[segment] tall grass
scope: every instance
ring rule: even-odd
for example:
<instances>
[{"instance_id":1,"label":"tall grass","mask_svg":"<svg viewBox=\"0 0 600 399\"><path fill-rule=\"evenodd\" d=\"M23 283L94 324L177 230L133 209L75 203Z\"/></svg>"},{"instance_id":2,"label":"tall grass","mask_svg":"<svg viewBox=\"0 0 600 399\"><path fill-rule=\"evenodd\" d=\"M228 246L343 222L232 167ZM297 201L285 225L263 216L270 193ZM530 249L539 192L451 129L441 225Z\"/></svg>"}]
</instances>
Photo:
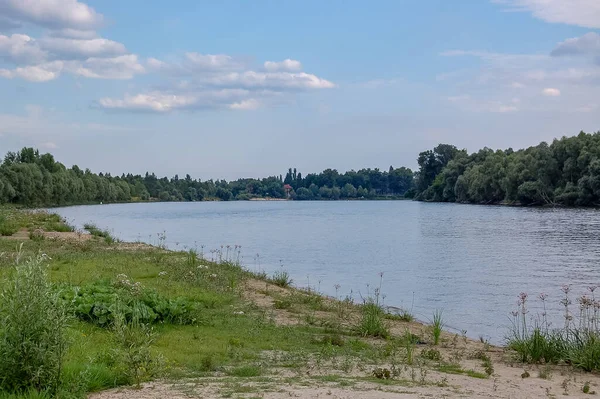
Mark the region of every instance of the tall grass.
<instances>
[{"instance_id":1,"label":"tall grass","mask_svg":"<svg viewBox=\"0 0 600 399\"><path fill-rule=\"evenodd\" d=\"M56 392L60 383L64 357L67 349L66 331L69 319L65 305L58 292L54 290L48 278L45 255L38 255L16 265L5 284L0 296L0 391L16 392L30 390Z\"/></svg>"},{"instance_id":2,"label":"tall grass","mask_svg":"<svg viewBox=\"0 0 600 399\"><path fill-rule=\"evenodd\" d=\"M432 325L433 331L433 335L434 345L438 345L440 341L441 334L444 327L443 315L441 314L444 313L440 310L436 310L433 315Z\"/></svg>"},{"instance_id":3,"label":"tall grass","mask_svg":"<svg viewBox=\"0 0 600 399\"><path fill-rule=\"evenodd\" d=\"M363 299L363 304L361 307L361 318L358 327L358 332L363 336L369 336L386 338L390 335L388 327L385 320L386 314L383 308L383 298L381 292L383 277L383 273L380 273L380 283L378 288L376 288L373 296L369 296L365 299Z\"/></svg>"},{"instance_id":4,"label":"tall grass","mask_svg":"<svg viewBox=\"0 0 600 399\"><path fill-rule=\"evenodd\" d=\"M88 231L92 236L103 238L107 244L112 244L117 241L111 234L108 230L103 230L99 228L95 225L90 223L86 223L85 225L84 223L84 229Z\"/></svg>"},{"instance_id":5,"label":"tall grass","mask_svg":"<svg viewBox=\"0 0 600 399\"><path fill-rule=\"evenodd\" d=\"M551 329L548 320L546 310L547 294L541 294L537 297L543 302L543 313L529 321L528 297L527 293L520 293L518 301L518 308L512 312L512 326L507 341L508 347L516 352L520 361L527 363L555 363L564 362L587 371L600 370L600 328L599 324L600 304L594 297L595 286L589 287L591 296L583 295L577 299L579 311L579 316L573 316L570 307L572 303L569 296L570 286L564 286L562 290L564 294L560 302L563 308L564 327Z\"/></svg>"}]
</instances>

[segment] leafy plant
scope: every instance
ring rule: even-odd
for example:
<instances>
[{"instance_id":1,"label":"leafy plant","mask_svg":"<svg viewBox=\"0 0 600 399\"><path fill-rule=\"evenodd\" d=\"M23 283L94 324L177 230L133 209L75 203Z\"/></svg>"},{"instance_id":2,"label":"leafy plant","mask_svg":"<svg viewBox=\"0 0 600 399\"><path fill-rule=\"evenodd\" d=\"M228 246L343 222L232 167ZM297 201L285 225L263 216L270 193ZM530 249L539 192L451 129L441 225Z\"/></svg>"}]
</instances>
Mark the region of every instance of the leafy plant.
<instances>
[{"instance_id":1,"label":"leafy plant","mask_svg":"<svg viewBox=\"0 0 600 399\"><path fill-rule=\"evenodd\" d=\"M45 262L47 257L40 253L15 267L5 284L0 296L0 389L13 392L32 389L54 393L58 390L67 345L66 328L70 322L65 303L49 281Z\"/></svg>"},{"instance_id":2,"label":"leafy plant","mask_svg":"<svg viewBox=\"0 0 600 399\"><path fill-rule=\"evenodd\" d=\"M115 312L118 308L125 320L129 322L135 319L140 323L149 323L166 322L176 324L190 324L194 322L198 315L197 305L187 299L180 297L173 299L168 299L161 296L154 290L143 288L137 283L131 283L129 279L125 276L113 284L105 280L81 287L77 287L63 292L63 299L73 304L75 315L82 320L106 327L115 322Z\"/></svg>"}]
</instances>

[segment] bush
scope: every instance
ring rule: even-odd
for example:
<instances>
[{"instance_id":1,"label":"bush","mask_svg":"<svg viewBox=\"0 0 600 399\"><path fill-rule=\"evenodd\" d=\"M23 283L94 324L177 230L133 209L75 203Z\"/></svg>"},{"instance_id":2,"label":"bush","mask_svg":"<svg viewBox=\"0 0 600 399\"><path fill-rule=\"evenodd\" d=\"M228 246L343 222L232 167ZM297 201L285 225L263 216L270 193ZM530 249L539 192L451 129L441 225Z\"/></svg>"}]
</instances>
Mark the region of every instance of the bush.
<instances>
[{"instance_id":1,"label":"bush","mask_svg":"<svg viewBox=\"0 0 600 399\"><path fill-rule=\"evenodd\" d=\"M7 219L5 215L0 215L0 235L3 236L11 236L18 231L18 225L13 221Z\"/></svg>"},{"instance_id":2,"label":"bush","mask_svg":"<svg viewBox=\"0 0 600 399\"><path fill-rule=\"evenodd\" d=\"M119 275L119 279L112 284L108 281L102 281L82 287L77 287L63 293L64 300L73 304L76 317L82 320L96 324L105 328L115 322L115 309L119 308L127 322L137 319L141 323L169 322L175 324L192 324L197 318L197 308L194 303L184 298L167 299L159 295L156 291L144 288L138 283L133 283L124 275Z\"/></svg>"},{"instance_id":3,"label":"bush","mask_svg":"<svg viewBox=\"0 0 600 399\"><path fill-rule=\"evenodd\" d=\"M27 262L17 265L8 279L0 295L0 390L12 392L31 390L55 392L59 386L64 356L67 348L66 330L69 319L64 301L62 301L58 292L54 290L48 278L44 254L25 261Z\"/></svg>"}]
</instances>

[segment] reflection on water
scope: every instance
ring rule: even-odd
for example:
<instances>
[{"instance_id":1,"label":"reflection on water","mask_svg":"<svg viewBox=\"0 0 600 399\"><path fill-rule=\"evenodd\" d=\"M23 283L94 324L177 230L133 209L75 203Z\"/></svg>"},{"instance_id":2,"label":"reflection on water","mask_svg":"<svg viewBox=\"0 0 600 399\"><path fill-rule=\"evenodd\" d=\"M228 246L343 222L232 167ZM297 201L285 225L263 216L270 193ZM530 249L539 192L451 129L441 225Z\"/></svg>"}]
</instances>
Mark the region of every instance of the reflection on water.
<instances>
[{"instance_id":1,"label":"reflection on water","mask_svg":"<svg viewBox=\"0 0 600 399\"><path fill-rule=\"evenodd\" d=\"M442 309L448 325L473 337L483 336L497 343L502 341L510 324L508 314L515 307L517 295L524 290L534 297L543 292L548 294L552 309L560 310L560 286L572 283L574 293L582 293L589 284L600 283L598 262L600 251L600 215L597 210L512 208L508 207L418 203L407 201L258 202L230 202L126 204L61 208L56 210L79 227L89 221L113 231L120 239L156 242L156 233L166 231L168 245L173 248L204 246L207 250L229 244L242 246L243 262L250 269L263 268L270 273L282 264L288 269L297 285L311 285L330 295L336 294L334 285L341 284L341 294L352 294L356 300L367 294L369 285L379 284L379 272L384 272L383 285L386 304L408 308L421 320L429 321L435 309ZM553 321L561 326L562 321L558 318Z\"/></svg>"}]
</instances>

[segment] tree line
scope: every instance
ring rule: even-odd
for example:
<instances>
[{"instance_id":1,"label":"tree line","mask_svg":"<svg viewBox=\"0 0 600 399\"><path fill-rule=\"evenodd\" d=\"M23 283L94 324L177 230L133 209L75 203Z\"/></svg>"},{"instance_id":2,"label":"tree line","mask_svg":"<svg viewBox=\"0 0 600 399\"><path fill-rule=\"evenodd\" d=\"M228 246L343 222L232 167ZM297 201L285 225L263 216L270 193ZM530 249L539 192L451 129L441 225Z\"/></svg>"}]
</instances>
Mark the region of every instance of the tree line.
<instances>
[{"instance_id":1,"label":"tree line","mask_svg":"<svg viewBox=\"0 0 600 399\"><path fill-rule=\"evenodd\" d=\"M261 198L304 200L370 199L379 198L413 198L417 200L486 204L600 206L600 132L590 134L582 132L576 136L556 139L550 144L543 142L536 146L515 151L511 149L493 151L487 147L471 154L450 144L440 144L431 150L420 152L417 161L420 168L414 172L408 168L370 169L352 170L342 173L334 169L304 175L291 167L286 174L257 179L247 178L230 181L193 179L189 174L182 178L177 175L171 178L160 177L148 172L143 175L124 174L112 177L110 173L93 173L88 169L82 170L77 165L67 168L50 154L41 154L32 147L7 153L0 167L0 203L12 203L30 206L55 206L104 202L161 201L246 200Z\"/></svg>"},{"instance_id":2,"label":"tree line","mask_svg":"<svg viewBox=\"0 0 600 399\"><path fill-rule=\"evenodd\" d=\"M0 203L12 203L30 206L57 206L77 204L122 202L155 200L160 201L247 200L255 198L286 198L298 200L370 198L385 196L403 196L412 187L414 174L410 169L390 167L387 172L376 169L365 169L343 173L331 168L316 174L308 174L304 177L294 169L290 168L285 176L272 176L260 179L246 178L233 181L193 179L189 174L182 178L177 175L171 178L157 176L148 172L144 175L124 174L112 177L110 173L94 173L87 169L83 170L76 165L69 168L54 159L52 154L42 154L34 148L24 148L20 151L7 153L0 167Z\"/></svg>"},{"instance_id":3,"label":"tree line","mask_svg":"<svg viewBox=\"0 0 600 399\"><path fill-rule=\"evenodd\" d=\"M516 151L510 148L506 150L494 150L486 148L470 154L451 145L441 144L433 149L420 153L418 159L419 169L415 177L416 200L487 204L594 206L600 206L600 132L589 134L582 132L576 136L556 139L550 144L543 142L535 146Z\"/></svg>"}]
</instances>

